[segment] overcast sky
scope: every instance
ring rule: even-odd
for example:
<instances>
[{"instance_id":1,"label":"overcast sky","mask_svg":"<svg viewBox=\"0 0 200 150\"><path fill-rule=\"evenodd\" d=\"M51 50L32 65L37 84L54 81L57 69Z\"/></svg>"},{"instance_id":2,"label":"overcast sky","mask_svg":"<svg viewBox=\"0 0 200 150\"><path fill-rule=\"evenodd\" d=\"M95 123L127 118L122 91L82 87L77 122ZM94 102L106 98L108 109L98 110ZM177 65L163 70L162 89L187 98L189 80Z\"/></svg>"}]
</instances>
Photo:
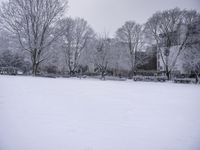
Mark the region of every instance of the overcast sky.
<instances>
[{"instance_id":1,"label":"overcast sky","mask_svg":"<svg viewBox=\"0 0 200 150\"><path fill-rule=\"evenodd\" d=\"M200 0L68 0L69 4L69 7L67 12L67 16L76 17L81 17L88 21L88 22L96 32L101 33L101 32L105 32L109 33L110 36L113 36L116 30L123 25L125 21L132 20L136 21L136 22L141 24L146 22L149 17L154 13L159 10L163 10L178 7L182 9L194 9L200 12ZM7 1L5 0L0 0L1 1Z\"/></svg>"},{"instance_id":2,"label":"overcast sky","mask_svg":"<svg viewBox=\"0 0 200 150\"><path fill-rule=\"evenodd\" d=\"M183 9L185 8L188 9L196 9L199 13L200 11L200 0L67 0L69 1L68 16L77 17L82 17L86 19L96 32L108 32L110 36L114 36L113 35L118 27L119 28L124 22L129 20L133 20L139 23L144 23L152 14L158 10L171 9L169 8L179 7Z\"/></svg>"}]
</instances>

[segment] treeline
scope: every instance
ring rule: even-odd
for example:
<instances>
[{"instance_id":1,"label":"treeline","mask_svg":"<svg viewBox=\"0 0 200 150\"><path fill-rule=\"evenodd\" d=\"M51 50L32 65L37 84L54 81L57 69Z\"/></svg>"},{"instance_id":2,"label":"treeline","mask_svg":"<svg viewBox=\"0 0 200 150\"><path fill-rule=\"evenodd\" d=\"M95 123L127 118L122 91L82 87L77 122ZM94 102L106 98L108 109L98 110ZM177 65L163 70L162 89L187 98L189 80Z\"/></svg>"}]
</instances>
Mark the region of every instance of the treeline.
<instances>
[{"instance_id":1,"label":"treeline","mask_svg":"<svg viewBox=\"0 0 200 150\"><path fill-rule=\"evenodd\" d=\"M148 73L153 71L162 72L170 79L173 72L178 71L177 64L182 60L181 65L185 72L190 73L194 73L198 79L200 72L200 14L194 10L182 10L178 8L156 12L148 19L146 23L141 25L133 21L127 21L117 30L115 36L111 38L107 33L96 33L87 22L82 18L75 18L65 17L66 9L68 5L66 1L60 0L10 0L7 2L2 3L0 10L0 67L14 67L19 69L25 74L30 74L34 75L41 74L56 74L73 76L86 74L89 75L100 75L103 77L106 75L133 77L139 71L143 70Z\"/></svg>"}]
</instances>

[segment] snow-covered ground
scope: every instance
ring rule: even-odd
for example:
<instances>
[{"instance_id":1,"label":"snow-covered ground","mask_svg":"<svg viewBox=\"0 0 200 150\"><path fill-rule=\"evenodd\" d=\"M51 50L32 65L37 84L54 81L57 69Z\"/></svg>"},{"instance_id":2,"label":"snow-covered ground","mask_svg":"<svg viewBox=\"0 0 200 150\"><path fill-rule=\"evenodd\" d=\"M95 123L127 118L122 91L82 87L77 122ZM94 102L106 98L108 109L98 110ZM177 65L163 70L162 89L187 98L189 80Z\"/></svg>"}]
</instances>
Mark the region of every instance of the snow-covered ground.
<instances>
[{"instance_id":1,"label":"snow-covered ground","mask_svg":"<svg viewBox=\"0 0 200 150\"><path fill-rule=\"evenodd\" d=\"M151 83L127 81L105 81L82 79L58 79L8 76L0 76L0 150L200 150L200 86L194 85L166 83Z\"/></svg>"}]
</instances>

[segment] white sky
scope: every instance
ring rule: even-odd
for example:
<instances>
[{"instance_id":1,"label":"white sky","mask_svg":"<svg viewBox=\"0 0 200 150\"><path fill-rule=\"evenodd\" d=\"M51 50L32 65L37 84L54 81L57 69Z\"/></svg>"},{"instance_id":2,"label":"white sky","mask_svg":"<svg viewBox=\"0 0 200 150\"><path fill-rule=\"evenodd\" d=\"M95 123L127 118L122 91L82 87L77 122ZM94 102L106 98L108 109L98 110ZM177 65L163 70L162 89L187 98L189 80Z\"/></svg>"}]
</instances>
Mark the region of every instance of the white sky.
<instances>
[{"instance_id":1,"label":"white sky","mask_svg":"<svg viewBox=\"0 0 200 150\"><path fill-rule=\"evenodd\" d=\"M148 18L152 16L152 14L159 10L163 10L178 7L182 9L194 9L200 12L200 0L68 0L69 4L69 7L66 15L68 16L75 17L81 17L88 21L88 22L96 32L100 33L103 32L109 33L110 36L113 36L116 30L123 25L125 21L132 20L136 21L137 23L141 23L141 24L146 22ZM0 2L3 1L7 1L5 0L0 0Z\"/></svg>"},{"instance_id":2,"label":"white sky","mask_svg":"<svg viewBox=\"0 0 200 150\"><path fill-rule=\"evenodd\" d=\"M152 14L158 10L170 9L171 8L178 7L182 9L186 8L187 9L195 9L199 11L200 13L200 0L68 0L69 2L69 6L67 14L68 16L77 17L82 17L86 19L96 32L108 32L110 36L113 36L117 28L121 27L125 21L132 20L133 20L139 23L145 23L145 22Z\"/></svg>"}]
</instances>

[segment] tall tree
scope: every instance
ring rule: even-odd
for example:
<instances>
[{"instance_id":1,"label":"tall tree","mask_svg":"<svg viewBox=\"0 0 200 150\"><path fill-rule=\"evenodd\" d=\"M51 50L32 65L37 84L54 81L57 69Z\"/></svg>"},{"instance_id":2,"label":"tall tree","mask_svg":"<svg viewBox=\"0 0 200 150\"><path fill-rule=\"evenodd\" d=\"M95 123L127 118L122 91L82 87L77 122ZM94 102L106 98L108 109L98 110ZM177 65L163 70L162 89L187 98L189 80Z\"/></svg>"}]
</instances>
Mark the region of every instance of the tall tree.
<instances>
[{"instance_id":1,"label":"tall tree","mask_svg":"<svg viewBox=\"0 0 200 150\"><path fill-rule=\"evenodd\" d=\"M67 5L67 1L59 0L10 0L4 3L3 4L0 11L1 23L3 27L12 33L17 37L22 48L28 52L30 56L32 63L32 74L35 76L38 70L38 66L46 59L47 59L47 55L46 51L49 47L57 38L62 32L56 28L54 28L57 23L62 17L65 11Z\"/></svg>"},{"instance_id":2,"label":"tall tree","mask_svg":"<svg viewBox=\"0 0 200 150\"><path fill-rule=\"evenodd\" d=\"M199 15L196 11L187 11L185 10L183 11L177 8L173 9L167 10L161 12L157 12L150 18L148 20L145 26L146 26L146 31L151 34L154 39L157 49L157 50L162 61L163 66L166 73L167 78L170 79L171 75L171 73L173 70L179 57L183 52L185 48L190 45L190 38L192 37L192 33L191 32L190 27Z\"/></svg>"},{"instance_id":3,"label":"tall tree","mask_svg":"<svg viewBox=\"0 0 200 150\"><path fill-rule=\"evenodd\" d=\"M128 51L130 57L131 71L131 76L133 76L135 71L136 71L137 64L138 62L136 60L138 56L137 57L137 52L141 50L144 44L142 34L142 26L138 24L133 21L127 21L122 27L117 30L116 34L116 38L125 46Z\"/></svg>"},{"instance_id":4,"label":"tall tree","mask_svg":"<svg viewBox=\"0 0 200 150\"><path fill-rule=\"evenodd\" d=\"M200 69L200 45L199 43L194 46L194 44L192 48L192 49L186 53L184 55L184 68L191 73L195 74L196 79L196 83L200 82L199 81Z\"/></svg>"},{"instance_id":5,"label":"tall tree","mask_svg":"<svg viewBox=\"0 0 200 150\"><path fill-rule=\"evenodd\" d=\"M77 71L79 64L79 60L83 51L84 51L89 41L94 35L94 33L92 29L84 19L78 18L74 19L70 18L67 18L63 20L62 21L60 24L62 29L63 26L65 28L64 33L62 37L62 48L64 48L65 58L66 63L68 67L69 72L71 75L75 73L75 71Z\"/></svg>"},{"instance_id":6,"label":"tall tree","mask_svg":"<svg viewBox=\"0 0 200 150\"><path fill-rule=\"evenodd\" d=\"M188 73L192 73L195 74L196 78L196 83L198 83L200 79L199 80L200 72L200 16L197 21L192 25L191 24L190 29L193 34L193 35L190 39L191 42L190 43L188 47L187 51L184 52L184 58L183 56L184 62L184 66Z\"/></svg>"},{"instance_id":7,"label":"tall tree","mask_svg":"<svg viewBox=\"0 0 200 150\"><path fill-rule=\"evenodd\" d=\"M94 59L96 60L94 61L96 68L97 66L98 72L102 73L101 74L101 79L105 79L105 76L107 72L108 66L110 62L111 43L111 39L109 38L108 37L106 33L103 35L99 35L97 39L96 49Z\"/></svg>"}]
</instances>

